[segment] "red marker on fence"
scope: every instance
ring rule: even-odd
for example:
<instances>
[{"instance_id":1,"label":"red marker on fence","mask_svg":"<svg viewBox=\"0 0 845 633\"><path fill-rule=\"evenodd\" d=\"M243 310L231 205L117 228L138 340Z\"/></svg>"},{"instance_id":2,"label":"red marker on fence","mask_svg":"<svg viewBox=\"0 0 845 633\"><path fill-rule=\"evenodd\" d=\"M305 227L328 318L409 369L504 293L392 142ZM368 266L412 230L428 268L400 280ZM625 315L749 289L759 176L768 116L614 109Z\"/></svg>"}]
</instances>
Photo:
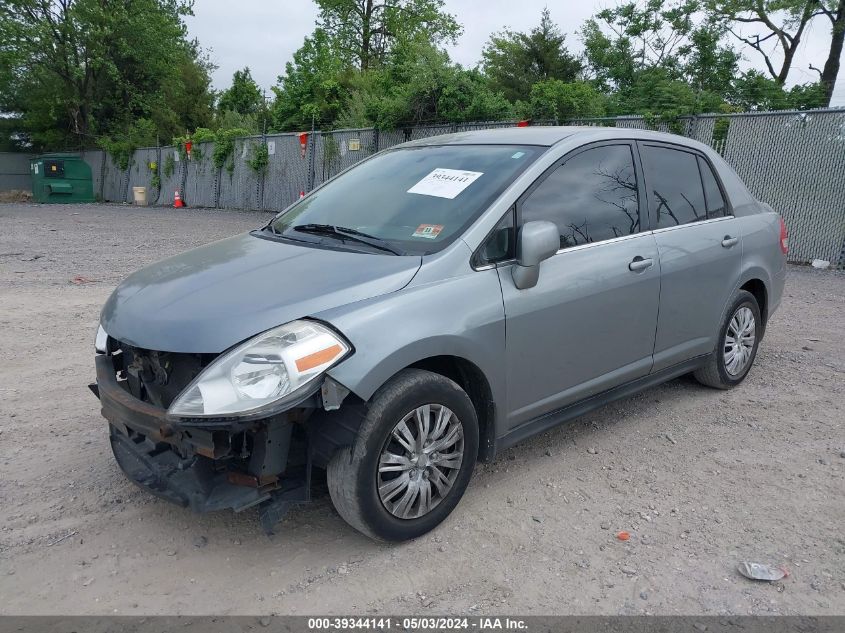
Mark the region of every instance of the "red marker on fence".
<instances>
[{"instance_id":1,"label":"red marker on fence","mask_svg":"<svg viewBox=\"0 0 845 633\"><path fill-rule=\"evenodd\" d=\"M300 193L300 199L304 198L305 197L305 193L306 192L302 191Z\"/></svg>"}]
</instances>

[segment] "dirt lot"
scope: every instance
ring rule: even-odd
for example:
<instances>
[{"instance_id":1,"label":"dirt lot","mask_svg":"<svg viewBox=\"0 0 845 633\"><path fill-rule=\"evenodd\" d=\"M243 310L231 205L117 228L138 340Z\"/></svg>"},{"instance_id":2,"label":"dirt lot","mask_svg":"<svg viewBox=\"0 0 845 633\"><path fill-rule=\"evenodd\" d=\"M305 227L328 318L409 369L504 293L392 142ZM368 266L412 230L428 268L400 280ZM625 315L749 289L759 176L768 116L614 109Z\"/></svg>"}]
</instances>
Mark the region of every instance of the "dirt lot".
<instances>
[{"instance_id":1,"label":"dirt lot","mask_svg":"<svg viewBox=\"0 0 845 633\"><path fill-rule=\"evenodd\" d=\"M747 614L845 614L845 274L792 268L783 307L773 318L751 375L739 389L720 393L683 378L608 407L510 450L494 463L478 466L468 493L451 517L429 536L404 545L375 544L343 524L324 494L312 505L294 512L271 541L261 532L254 513L197 516L151 497L127 482L112 459L97 401L85 387L93 376L93 338L101 305L121 278L146 263L258 225L269 216L256 213L131 208L123 206L0 205L0 610L5 614L209 614L322 613ZM786 566L791 576L777 584L755 583L738 576L734 566L743 559ZM620 529L632 533L628 543L615 538Z\"/></svg>"}]
</instances>

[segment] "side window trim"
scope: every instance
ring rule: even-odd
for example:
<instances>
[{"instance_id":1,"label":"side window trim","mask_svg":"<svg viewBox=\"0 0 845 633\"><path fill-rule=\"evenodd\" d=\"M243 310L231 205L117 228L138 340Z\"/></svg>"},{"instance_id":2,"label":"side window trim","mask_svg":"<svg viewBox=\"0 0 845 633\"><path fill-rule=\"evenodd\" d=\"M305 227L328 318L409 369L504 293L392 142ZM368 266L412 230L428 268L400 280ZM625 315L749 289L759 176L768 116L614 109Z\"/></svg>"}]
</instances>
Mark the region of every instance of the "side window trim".
<instances>
[{"instance_id":1,"label":"side window trim","mask_svg":"<svg viewBox=\"0 0 845 633\"><path fill-rule=\"evenodd\" d=\"M516 204L514 204L501 216L494 226L481 242L480 246L473 252L470 262L471 267L476 271L480 271L515 262L515 241L517 233L516 218ZM514 242L512 246L514 252L512 256L495 262L486 262L482 261L482 253L487 243L493 236L499 225L509 214L511 217L511 225L512 235Z\"/></svg>"},{"instance_id":2,"label":"side window trim","mask_svg":"<svg viewBox=\"0 0 845 633\"><path fill-rule=\"evenodd\" d=\"M651 210L651 198L652 194L648 186L645 166L642 162L642 181L646 191L646 213L651 231L659 231L679 228L692 225L734 217L731 202L725 191L720 175L706 155L698 150L684 145L664 141L638 140L636 144L638 157L642 147L650 146L689 153L696 157L696 164L698 168L699 178L705 201L705 215L707 214L706 207L707 203L705 187L700 165L698 159L703 160L710 168L725 204L725 214L717 218L704 217L705 219L677 226L657 228L656 218L652 218Z\"/></svg>"},{"instance_id":3,"label":"side window trim","mask_svg":"<svg viewBox=\"0 0 845 633\"><path fill-rule=\"evenodd\" d=\"M515 204L515 220L517 237L522 224L522 207L524 202L547 178L568 161L586 151L602 147L627 146L631 153L637 185L639 231L636 233L558 249L557 254L598 244L630 238L651 230L644 226L644 221L649 222L648 206L646 207L643 172L636 140L632 139L609 139L595 142L580 146L571 150L552 164L539 176L530 185L518 198Z\"/></svg>"}]
</instances>

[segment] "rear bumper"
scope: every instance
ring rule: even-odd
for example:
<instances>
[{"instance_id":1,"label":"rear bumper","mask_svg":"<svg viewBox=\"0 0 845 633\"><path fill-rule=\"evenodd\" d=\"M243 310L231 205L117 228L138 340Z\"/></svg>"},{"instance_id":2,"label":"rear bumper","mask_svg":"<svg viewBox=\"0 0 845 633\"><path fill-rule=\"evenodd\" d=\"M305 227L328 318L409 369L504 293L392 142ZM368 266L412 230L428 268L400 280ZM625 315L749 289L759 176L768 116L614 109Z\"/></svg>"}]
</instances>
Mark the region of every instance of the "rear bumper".
<instances>
[{"instance_id":1,"label":"rear bumper","mask_svg":"<svg viewBox=\"0 0 845 633\"><path fill-rule=\"evenodd\" d=\"M307 446L292 466L288 464L294 422L289 413L246 423L235 421L225 427L217 423L211 428L183 427L168 420L165 410L136 398L120 385L116 377L112 357L98 354L96 361L97 382L91 389L100 399L102 415L109 421L111 447L119 466L131 481L153 494L177 505L201 512L229 509L240 511L259 504L266 509L276 504L275 515L280 514L277 506L281 501L285 510L292 503L310 500L310 463Z\"/></svg>"}]
</instances>

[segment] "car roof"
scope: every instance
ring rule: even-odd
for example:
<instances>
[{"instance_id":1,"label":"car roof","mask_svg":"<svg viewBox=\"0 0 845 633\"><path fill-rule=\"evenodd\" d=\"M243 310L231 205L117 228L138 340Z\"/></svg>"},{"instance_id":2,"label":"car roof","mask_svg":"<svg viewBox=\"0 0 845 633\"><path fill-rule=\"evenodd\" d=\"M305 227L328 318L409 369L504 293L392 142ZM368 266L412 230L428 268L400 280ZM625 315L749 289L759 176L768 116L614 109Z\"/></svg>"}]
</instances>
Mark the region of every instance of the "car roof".
<instances>
[{"instance_id":1,"label":"car roof","mask_svg":"<svg viewBox=\"0 0 845 633\"><path fill-rule=\"evenodd\" d=\"M734 211L756 204L756 200L741 179L718 152L711 147L694 139L674 134L631 128L602 127L598 126L553 126L515 127L467 131L429 137L405 143L391 148L455 145L530 145L549 148L563 141L572 149L580 145L607 140L641 140L660 141L695 150L708 157L719 173L726 191L734 207Z\"/></svg>"},{"instance_id":2,"label":"car roof","mask_svg":"<svg viewBox=\"0 0 845 633\"><path fill-rule=\"evenodd\" d=\"M659 140L693 146L689 139L677 135L640 129L590 126L553 126L515 127L467 131L434 136L403 143L403 147L410 147L431 145L498 144L531 145L550 147L565 139L587 135L596 140L603 138L614 139L630 139Z\"/></svg>"}]
</instances>

